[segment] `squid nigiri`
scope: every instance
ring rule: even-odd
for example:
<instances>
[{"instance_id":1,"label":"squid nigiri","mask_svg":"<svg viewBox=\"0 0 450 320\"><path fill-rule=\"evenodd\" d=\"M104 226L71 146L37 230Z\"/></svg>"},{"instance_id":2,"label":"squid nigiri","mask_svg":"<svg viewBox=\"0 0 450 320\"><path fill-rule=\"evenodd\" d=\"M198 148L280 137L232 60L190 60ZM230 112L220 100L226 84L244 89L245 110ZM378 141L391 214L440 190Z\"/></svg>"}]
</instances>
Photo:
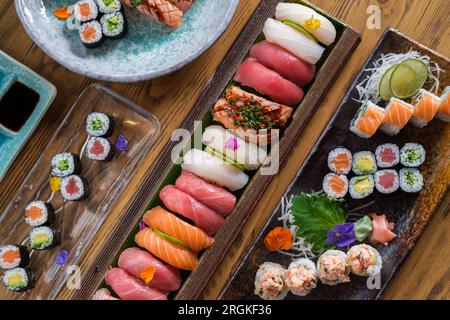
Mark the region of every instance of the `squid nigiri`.
<instances>
[{"instance_id":1,"label":"squid nigiri","mask_svg":"<svg viewBox=\"0 0 450 320\"><path fill-rule=\"evenodd\" d=\"M421 89L418 96L415 100L415 104L414 113L413 117L411 119L411 123L415 126L421 128L425 127L436 115L438 113L441 102L440 98L429 92L423 89Z\"/></svg>"}]
</instances>

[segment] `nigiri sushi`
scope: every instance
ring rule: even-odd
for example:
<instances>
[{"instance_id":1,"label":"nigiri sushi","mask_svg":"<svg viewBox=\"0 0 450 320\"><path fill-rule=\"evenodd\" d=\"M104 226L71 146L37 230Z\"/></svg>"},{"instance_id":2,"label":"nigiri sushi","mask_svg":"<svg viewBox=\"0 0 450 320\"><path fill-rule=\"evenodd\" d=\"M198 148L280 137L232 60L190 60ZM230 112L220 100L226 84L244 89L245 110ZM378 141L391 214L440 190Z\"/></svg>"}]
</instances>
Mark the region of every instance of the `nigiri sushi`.
<instances>
[{"instance_id":1,"label":"nigiri sushi","mask_svg":"<svg viewBox=\"0 0 450 320\"><path fill-rule=\"evenodd\" d=\"M300 87L303 87L309 84L314 77L316 70L315 65L306 62L298 58L278 45L266 41L262 41L253 46L250 51L250 56L252 57L268 68L276 72L286 79L296 84Z\"/></svg>"},{"instance_id":2,"label":"nigiri sushi","mask_svg":"<svg viewBox=\"0 0 450 320\"><path fill-rule=\"evenodd\" d=\"M441 97L441 102L439 107L439 111L437 115L437 118L441 120L446 122L450 122L450 86L449 86L445 88L443 93Z\"/></svg>"},{"instance_id":3,"label":"nigiri sushi","mask_svg":"<svg viewBox=\"0 0 450 320\"><path fill-rule=\"evenodd\" d=\"M137 5L134 3L137 1L128 0L124 0L125 4L132 8L136 7L138 11L154 18L165 24L170 27L174 28L178 28L181 24L183 20L183 12L184 6L179 7L173 3L176 1L160 0L150 0L142 1Z\"/></svg>"},{"instance_id":4,"label":"nigiri sushi","mask_svg":"<svg viewBox=\"0 0 450 320\"><path fill-rule=\"evenodd\" d=\"M421 128L425 127L436 115L438 113L441 102L440 98L429 92L421 88L417 97L414 101L414 113L411 119L411 123L415 126Z\"/></svg>"},{"instance_id":5,"label":"nigiri sushi","mask_svg":"<svg viewBox=\"0 0 450 320\"><path fill-rule=\"evenodd\" d=\"M236 197L228 191L222 188L212 184L201 178L183 169L181 174L177 179L175 183L176 188L190 195L200 202L204 204L218 213L223 216L227 216L234 209L236 202Z\"/></svg>"},{"instance_id":6,"label":"nigiri sushi","mask_svg":"<svg viewBox=\"0 0 450 320\"><path fill-rule=\"evenodd\" d=\"M171 213L158 206L145 213L143 219L146 224L153 229L158 230L180 241L194 251L198 252L209 247L214 243L214 239L210 237L202 230L180 219Z\"/></svg>"},{"instance_id":7,"label":"nigiri sushi","mask_svg":"<svg viewBox=\"0 0 450 320\"><path fill-rule=\"evenodd\" d=\"M370 101L369 101L360 107L354 118L351 123L350 130L354 133L360 137L368 139L373 136L381 125L386 115L386 111L374 104Z\"/></svg>"},{"instance_id":8,"label":"nigiri sushi","mask_svg":"<svg viewBox=\"0 0 450 320\"><path fill-rule=\"evenodd\" d=\"M146 228L138 232L138 233L135 237L135 241L139 246L144 248L157 257L169 264L179 269L191 271L194 270L198 262L197 257L195 253L159 235L149 228Z\"/></svg>"},{"instance_id":9,"label":"nigiri sushi","mask_svg":"<svg viewBox=\"0 0 450 320\"><path fill-rule=\"evenodd\" d=\"M294 3L285 3L281 2L277 6L275 15L277 20L281 21L294 22L294 26L306 33L310 34L319 41L327 46L333 43L336 38L336 30L333 24L329 20L312 9L306 6Z\"/></svg>"},{"instance_id":10,"label":"nigiri sushi","mask_svg":"<svg viewBox=\"0 0 450 320\"><path fill-rule=\"evenodd\" d=\"M189 195L179 190L175 186L169 185L163 188L160 193L160 198L168 209L179 214L192 221L193 221L196 226L204 231L209 235L216 233L224 223L224 219L221 215L199 202Z\"/></svg>"},{"instance_id":11,"label":"nigiri sushi","mask_svg":"<svg viewBox=\"0 0 450 320\"><path fill-rule=\"evenodd\" d=\"M171 266L163 264L162 262L154 257L149 253L136 247L132 247L123 251L120 256L118 262L119 267L135 277L146 282L142 275L145 273L145 269L150 267L157 268L150 282L146 284L163 292L170 292L178 290L181 284L181 278L179 270Z\"/></svg>"},{"instance_id":12,"label":"nigiri sushi","mask_svg":"<svg viewBox=\"0 0 450 320\"><path fill-rule=\"evenodd\" d=\"M221 186L225 187L231 191L236 191L243 188L248 182L249 178L247 174L227 163L201 150L193 149L188 151L183 158L182 168L198 176Z\"/></svg>"},{"instance_id":13,"label":"nigiri sushi","mask_svg":"<svg viewBox=\"0 0 450 320\"><path fill-rule=\"evenodd\" d=\"M248 58L240 65L234 78L236 81L248 87L251 87L259 92L272 98L275 102L287 105L297 105L302 99L304 95L303 90L291 81L285 79L274 71L266 67L253 58Z\"/></svg>"},{"instance_id":14,"label":"nigiri sushi","mask_svg":"<svg viewBox=\"0 0 450 320\"><path fill-rule=\"evenodd\" d=\"M323 47L316 43L305 35L299 32L287 25L279 21L269 18L266 22L263 31L267 41L274 43L282 47L301 59L311 64L315 64L319 61L323 54L325 49Z\"/></svg>"},{"instance_id":15,"label":"nigiri sushi","mask_svg":"<svg viewBox=\"0 0 450 320\"><path fill-rule=\"evenodd\" d=\"M396 98L391 98L390 102L386 108L386 115L382 123L380 130L385 133L392 136L397 135L400 131L410 120L414 113L414 107L411 105L403 101Z\"/></svg>"}]
</instances>

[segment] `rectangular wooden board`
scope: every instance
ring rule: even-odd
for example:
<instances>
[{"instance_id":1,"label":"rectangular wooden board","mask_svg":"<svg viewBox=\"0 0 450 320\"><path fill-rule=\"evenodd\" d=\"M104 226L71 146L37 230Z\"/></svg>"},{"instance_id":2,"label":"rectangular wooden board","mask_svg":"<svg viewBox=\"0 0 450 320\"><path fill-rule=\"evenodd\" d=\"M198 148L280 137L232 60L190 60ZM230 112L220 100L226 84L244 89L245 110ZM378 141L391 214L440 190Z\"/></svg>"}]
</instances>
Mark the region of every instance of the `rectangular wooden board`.
<instances>
[{"instance_id":1,"label":"rectangular wooden board","mask_svg":"<svg viewBox=\"0 0 450 320\"><path fill-rule=\"evenodd\" d=\"M279 253L270 253L264 246L263 239L268 232L282 223L278 220L282 211L282 202L294 195L313 190L321 190L323 177L328 173L327 158L329 151L340 146L345 146L353 152L360 151L374 151L379 144L394 143L400 146L409 142L421 143L427 151L427 160L420 170L425 180L425 187L419 195L412 195L399 191L387 196L376 192L371 196L363 200L346 200L349 208L355 208L373 201L375 203L357 213L366 214L374 212L387 215L390 220L396 223L394 232L398 235L388 246L376 245L383 259L380 289L367 289L366 278L351 276L351 282L332 287L321 284L306 297L299 297L289 294L287 299L379 299L387 285L411 250L438 206L448 191L450 183L450 124L435 119L425 128L419 129L409 125L396 136L391 137L379 132L369 140L360 138L349 131L350 122L354 116L360 104L354 100L357 96L356 86L367 76L366 68L371 67L373 62L382 55L390 52L403 53L412 49L428 56L446 72L441 74L441 92L444 87L450 85L450 60L423 46L394 29L388 29L384 34L363 67L321 136L288 188L282 200L269 218L267 223L243 256L241 262L221 293L221 299L255 299L254 290L254 277L259 265L266 261L277 262L287 267L293 259Z\"/></svg>"}]
</instances>

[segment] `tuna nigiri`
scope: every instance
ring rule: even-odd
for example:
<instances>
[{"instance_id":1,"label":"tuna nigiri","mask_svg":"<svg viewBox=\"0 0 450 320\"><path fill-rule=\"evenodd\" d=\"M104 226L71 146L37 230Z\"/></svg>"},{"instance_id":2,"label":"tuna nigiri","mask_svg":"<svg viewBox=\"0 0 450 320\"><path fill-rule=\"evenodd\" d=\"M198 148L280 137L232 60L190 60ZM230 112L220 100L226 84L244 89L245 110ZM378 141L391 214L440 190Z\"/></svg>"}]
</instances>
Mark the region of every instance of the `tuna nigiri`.
<instances>
[{"instance_id":1,"label":"tuna nigiri","mask_svg":"<svg viewBox=\"0 0 450 320\"><path fill-rule=\"evenodd\" d=\"M418 96L415 100L414 109L414 114L411 119L411 123L415 126L421 128L425 127L436 115L438 113L441 102L440 98L429 92L423 89L421 89Z\"/></svg>"},{"instance_id":2,"label":"tuna nigiri","mask_svg":"<svg viewBox=\"0 0 450 320\"><path fill-rule=\"evenodd\" d=\"M370 101L361 106L351 123L350 130L354 133L360 137L365 138L369 138L373 136L381 125L386 116L386 111L374 104Z\"/></svg>"},{"instance_id":3,"label":"tuna nigiri","mask_svg":"<svg viewBox=\"0 0 450 320\"><path fill-rule=\"evenodd\" d=\"M151 288L147 286L139 280L129 274L125 271L119 268L114 268L107 271L105 275L105 280L106 282L122 300L167 300L167 295L163 293L156 289Z\"/></svg>"},{"instance_id":4,"label":"tuna nigiri","mask_svg":"<svg viewBox=\"0 0 450 320\"><path fill-rule=\"evenodd\" d=\"M287 105L297 105L303 98L304 94L302 89L292 82L284 78L276 72L266 67L253 58L247 58L240 66L237 71L234 79L244 85L252 88L270 97L276 102Z\"/></svg>"},{"instance_id":5,"label":"tuna nigiri","mask_svg":"<svg viewBox=\"0 0 450 320\"><path fill-rule=\"evenodd\" d=\"M437 115L437 118L441 120L446 122L450 122L450 86L446 87L441 97L441 102L439 107L439 111Z\"/></svg>"},{"instance_id":6,"label":"tuna nigiri","mask_svg":"<svg viewBox=\"0 0 450 320\"><path fill-rule=\"evenodd\" d=\"M309 64L298 58L281 47L267 41L263 41L256 44L251 48L250 55L252 57L268 68L276 72L286 79L291 81L301 87L303 87L310 83L314 76L316 69L315 65Z\"/></svg>"},{"instance_id":7,"label":"tuna nigiri","mask_svg":"<svg viewBox=\"0 0 450 320\"><path fill-rule=\"evenodd\" d=\"M226 190L210 183L183 169L182 173L176 181L175 186L180 190L190 195L199 201L223 216L227 216L234 209L236 202L236 197Z\"/></svg>"},{"instance_id":8,"label":"tuna nigiri","mask_svg":"<svg viewBox=\"0 0 450 320\"><path fill-rule=\"evenodd\" d=\"M155 288L163 292L169 292L178 290L181 283L181 279L179 271L175 268L164 264L149 253L138 248L132 247L123 251L118 260L118 266L133 276L142 280L142 274L145 269L149 267L154 267L156 270L151 280L148 284L150 287Z\"/></svg>"},{"instance_id":9,"label":"tuna nigiri","mask_svg":"<svg viewBox=\"0 0 450 320\"><path fill-rule=\"evenodd\" d=\"M210 237L202 230L180 219L171 213L158 206L145 213L143 220L149 227L160 231L180 241L194 251L198 252L209 247L214 243L214 239Z\"/></svg>"},{"instance_id":10,"label":"tuna nigiri","mask_svg":"<svg viewBox=\"0 0 450 320\"><path fill-rule=\"evenodd\" d=\"M146 228L138 232L138 233L135 237L135 241L139 246L144 248L157 257L169 264L179 269L193 271L199 261L195 253L159 235L149 228Z\"/></svg>"},{"instance_id":11,"label":"tuna nigiri","mask_svg":"<svg viewBox=\"0 0 450 320\"><path fill-rule=\"evenodd\" d=\"M405 127L413 115L414 111L414 107L411 105L403 101L396 98L392 98L390 102L386 108L386 115L380 128L380 130L389 135L393 136L399 133L402 128Z\"/></svg>"}]
</instances>

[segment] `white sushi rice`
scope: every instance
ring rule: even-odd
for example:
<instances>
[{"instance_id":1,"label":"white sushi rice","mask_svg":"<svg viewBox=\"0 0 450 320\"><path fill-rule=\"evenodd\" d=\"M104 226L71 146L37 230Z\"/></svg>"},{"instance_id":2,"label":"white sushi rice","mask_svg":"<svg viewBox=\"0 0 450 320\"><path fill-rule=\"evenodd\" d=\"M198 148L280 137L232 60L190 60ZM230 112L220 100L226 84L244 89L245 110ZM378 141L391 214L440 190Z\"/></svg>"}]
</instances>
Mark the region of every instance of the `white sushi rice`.
<instances>
[{"instance_id":1,"label":"white sushi rice","mask_svg":"<svg viewBox=\"0 0 450 320\"><path fill-rule=\"evenodd\" d=\"M332 279L325 277L321 277L321 273L323 266L322 267L322 262L323 258L330 255L333 256L341 257L344 261L347 266L346 267L345 271L345 275L348 275L350 273L350 269L348 266L348 261L346 253L343 252L338 250L327 250L320 256L317 262L317 270L318 276L322 283L333 286L342 283L339 279Z\"/></svg>"},{"instance_id":2,"label":"white sushi rice","mask_svg":"<svg viewBox=\"0 0 450 320\"><path fill-rule=\"evenodd\" d=\"M368 101L360 107L351 123L350 127L350 131L362 138L368 139L372 137L372 135L369 135L363 132L358 129L358 126L360 122L364 117L365 114L369 108L374 108L379 110L384 113L387 112L382 108L376 105L370 101Z\"/></svg>"},{"instance_id":3,"label":"white sushi rice","mask_svg":"<svg viewBox=\"0 0 450 320\"><path fill-rule=\"evenodd\" d=\"M86 22L97 18L98 14L98 8L94 0L81 0L77 2L76 2L74 6L74 13L77 20L81 22ZM80 10L80 6L86 4L88 4L91 10L91 14L89 17L85 17L81 14Z\"/></svg>"},{"instance_id":4,"label":"white sushi rice","mask_svg":"<svg viewBox=\"0 0 450 320\"><path fill-rule=\"evenodd\" d=\"M412 168L402 168L399 173L400 177L400 187L404 192L411 193L415 193L420 192L423 188L424 184L424 180L422 175L418 169Z\"/></svg>"},{"instance_id":5,"label":"white sushi rice","mask_svg":"<svg viewBox=\"0 0 450 320\"><path fill-rule=\"evenodd\" d=\"M53 157L51 161L52 171L52 175L60 177L63 177L72 174L75 170L75 164L74 155L68 152L58 154ZM59 167L59 163L62 161L66 162L67 168L68 169L63 169Z\"/></svg>"},{"instance_id":6,"label":"white sushi rice","mask_svg":"<svg viewBox=\"0 0 450 320\"><path fill-rule=\"evenodd\" d=\"M342 147L338 147L329 152L327 160L328 166L330 170L338 174L347 174L349 173L351 169L352 157L352 153L346 148ZM348 158L350 163L349 167L342 171L343 172L338 172L333 162L333 160L339 155L343 153L346 154Z\"/></svg>"},{"instance_id":7,"label":"white sushi rice","mask_svg":"<svg viewBox=\"0 0 450 320\"><path fill-rule=\"evenodd\" d=\"M375 186L377 190L381 193L385 194L389 194L395 192L399 189L399 176L396 170L379 170L381 171L377 171L374 175ZM383 175L385 175L386 174L390 174L394 176L394 182L392 186L388 188L386 188L380 184L380 180Z\"/></svg>"},{"instance_id":8,"label":"white sushi rice","mask_svg":"<svg viewBox=\"0 0 450 320\"><path fill-rule=\"evenodd\" d=\"M369 245L365 244L356 245L351 247L347 253L347 258L351 266L352 259L358 259L361 250L369 250L370 254L375 257L375 262L367 265L364 271L360 272L351 267L351 272L359 276L373 276L380 273L382 268L382 258L380 254L376 249Z\"/></svg>"},{"instance_id":9,"label":"white sushi rice","mask_svg":"<svg viewBox=\"0 0 450 320\"><path fill-rule=\"evenodd\" d=\"M25 222L32 227L36 227L41 225L45 223L47 221L48 217L48 209L46 205L43 201L33 201L26 206L25 211L26 212L31 209L31 208L36 207L40 209L42 213L42 217L38 220L34 220L30 219L26 214L25 217Z\"/></svg>"},{"instance_id":10,"label":"white sushi rice","mask_svg":"<svg viewBox=\"0 0 450 320\"><path fill-rule=\"evenodd\" d=\"M73 175L61 179L60 186L61 195L62 195L64 199L71 201L74 201L79 199L83 197L85 193L85 186L82 180L79 176ZM70 194L66 192L66 187L67 185L73 178L75 182L77 187L78 187L79 191L77 194Z\"/></svg>"},{"instance_id":11,"label":"white sushi rice","mask_svg":"<svg viewBox=\"0 0 450 320\"><path fill-rule=\"evenodd\" d=\"M394 144L389 143L378 146L375 152L376 159L377 163L377 166L381 168L388 168L396 166L400 161L400 154L399 147L395 144ZM391 149L395 155L396 157L394 161L390 162L386 162L382 159L381 155L386 148L387 150L387 148Z\"/></svg>"},{"instance_id":12,"label":"white sushi rice","mask_svg":"<svg viewBox=\"0 0 450 320\"><path fill-rule=\"evenodd\" d=\"M374 179L372 175L367 175L363 176L357 176L352 178L349 183L349 190L350 196L354 199L361 199L365 198L369 196L373 193L374 189ZM356 187L361 180L368 180L369 184L369 188L362 191L360 191L356 190Z\"/></svg>"},{"instance_id":13,"label":"white sushi rice","mask_svg":"<svg viewBox=\"0 0 450 320\"><path fill-rule=\"evenodd\" d=\"M346 176L344 175L338 175L334 173L329 173L324 177L323 184L323 189L326 194L331 198L336 199L345 197L348 192L348 180ZM340 193L335 193L329 186L329 184L330 180L335 176L337 176L344 182L345 186L344 190Z\"/></svg>"},{"instance_id":14,"label":"white sushi rice","mask_svg":"<svg viewBox=\"0 0 450 320\"><path fill-rule=\"evenodd\" d=\"M400 153L400 160L401 164L407 167L418 167L424 163L426 158L426 152L423 146L419 144L415 143L407 143L401 148Z\"/></svg>"},{"instance_id":15,"label":"white sushi rice","mask_svg":"<svg viewBox=\"0 0 450 320\"><path fill-rule=\"evenodd\" d=\"M375 173L377 169L376 160L375 156L372 152L368 151L362 151L354 154L353 157L352 169L355 174L360 175ZM371 165L370 169L366 170L360 170L360 168L358 168L358 163L366 158L368 162L369 161Z\"/></svg>"}]
</instances>

